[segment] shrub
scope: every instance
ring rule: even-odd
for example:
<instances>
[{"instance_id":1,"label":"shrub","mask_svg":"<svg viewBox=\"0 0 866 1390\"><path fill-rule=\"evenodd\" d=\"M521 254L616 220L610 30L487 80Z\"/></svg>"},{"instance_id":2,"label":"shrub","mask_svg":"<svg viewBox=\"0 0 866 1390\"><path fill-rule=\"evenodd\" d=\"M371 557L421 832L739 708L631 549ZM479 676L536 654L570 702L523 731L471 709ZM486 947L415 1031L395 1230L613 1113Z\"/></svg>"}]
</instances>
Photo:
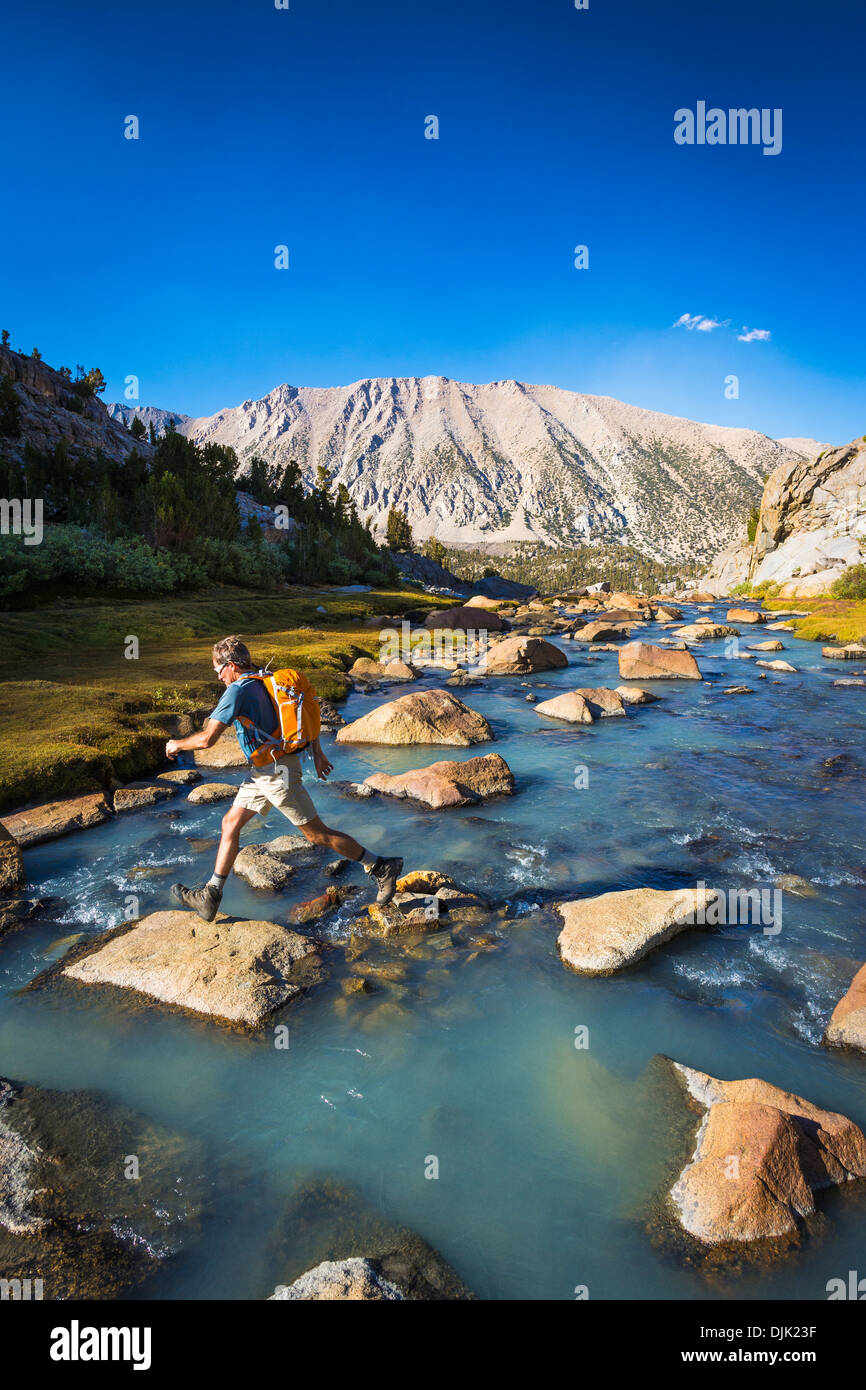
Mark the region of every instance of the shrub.
<instances>
[{"instance_id":1,"label":"shrub","mask_svg":"<svg viewBox=\"0 0 866 1390\"><path fill-rule=\"evenodd\" d=\"M834 582L831 590L833 597L842 599L861 600L866 599L866 564L858 564L848 568L842 576Z\"/></svg>"}]
</instances>

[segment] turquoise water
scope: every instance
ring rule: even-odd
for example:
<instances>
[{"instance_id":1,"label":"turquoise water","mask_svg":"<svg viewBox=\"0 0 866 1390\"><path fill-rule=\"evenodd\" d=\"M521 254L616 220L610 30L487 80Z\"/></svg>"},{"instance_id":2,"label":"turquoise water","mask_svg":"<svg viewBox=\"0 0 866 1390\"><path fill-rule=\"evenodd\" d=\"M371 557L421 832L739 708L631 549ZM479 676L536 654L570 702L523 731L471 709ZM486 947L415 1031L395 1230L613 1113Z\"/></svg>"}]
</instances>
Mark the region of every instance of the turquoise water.
<instances>
[{"instance_id":1,"label":"turquoise water","mask_svg":"<svg viewBox=\"0 0 866 1390\"><path fill-rule=\"evenodd\" d=\"M745 1268L714 1280L650 1234L648 1225L671 1162L677 1118L659 1107L649 1062L658 1052L723 1077L759 1076L866 1124L866 1061L820 1048L822 1027L866 953L866 838L862 806L866 689L831 687L841 665L822 661L819 646L779 634L797 674L758 678L754 663L727 659L722 641L700 647L705 683L653 683L660 702L583 728L541 719L524 699L582 685L618 685L616 655L563 646L570 668L529 678L499 678L455 693L490 719L497 743L469 750L349 748L324 739L341 780L497 750L516 774L517 795L480 808L430 813L382 798L354 802L333 786L311 787L321 814L377 851L403 854L407 868L435 867L509 905L508 918L493 926L499 944L480 951L444 932L425 940L418 956L382 944L370 957L406 967L399 988L343 1001L345 926L371 890L357 870L360 898L311 930L332 940L331 980L288 1012L291 1047L277 1051L271 1031L251 1039L157 1007L132 1011L93 990L17 992L56 957L69 933L94 934L128 917L127 894L138 893L141 914L166 906L171 881L199 882L211 868L213 851L196 852L189 839L215 837L226 803L201 808L175 801L26 852L30 891L66 901L57 921L32 923L0 942L0 1074L47 1087L96 1087L203 1143L208 1198L202 1224L142 1292L148 1298L261 1298L292 1272L273 1268L268 1242L287 1195L299 1180L318 1177L344 1181L384 1215L421 1233L481 1298L573 1298L576 1285L588 1285L590 1298L824 1298L826 1281L864 1266L866 1195L850 1191L819 1196L820 1219L802 1248L768 1271ZM687 933L628 972L608 980L582 980L560 964L550 900L636 886L770 887L779 873L798 873L816 885L814 898L784 894L782 932L735 926ZM255 892L233 878L222 904L228 913L282 920L287 905L319 893L325 880L312 868L280 899ZM401 690L352 695L341 711L348 720ZM244 840L266 840L291 828L274 813ZM140 865L177 865L166 878L129 876ZM723 685L753 685L752 696L725 696ZM575 1027L589 1027L589 1049L574 1048ZM574 787L577 765L588 768L588 789ZM439 1159L439 1179L424 1177L430 1155ZM832 772L824 760L847 754Z\"/></svg>"}]
</instances>

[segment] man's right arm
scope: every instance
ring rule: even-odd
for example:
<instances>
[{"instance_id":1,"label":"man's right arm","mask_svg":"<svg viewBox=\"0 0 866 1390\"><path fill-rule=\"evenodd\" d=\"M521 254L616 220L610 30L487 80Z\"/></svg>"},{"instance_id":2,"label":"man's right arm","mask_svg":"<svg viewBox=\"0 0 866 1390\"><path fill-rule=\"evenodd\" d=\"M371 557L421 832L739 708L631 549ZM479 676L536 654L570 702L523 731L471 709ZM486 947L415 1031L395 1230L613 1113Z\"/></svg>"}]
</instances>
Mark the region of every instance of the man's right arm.
<instances>
[{"instance_id":1,"label":"man's right arm","mask_svg":"<svg viewBox=\"0 0 866 1390\"><path fill-rule=\"evenodd\" d=\"M166 756L170 759L174 759L180 751L205 749L213 745L225 730L227 725L211 718L203 730L180 739L171 739L167 741L165 748Z\"/></svg>"}]
</instances>

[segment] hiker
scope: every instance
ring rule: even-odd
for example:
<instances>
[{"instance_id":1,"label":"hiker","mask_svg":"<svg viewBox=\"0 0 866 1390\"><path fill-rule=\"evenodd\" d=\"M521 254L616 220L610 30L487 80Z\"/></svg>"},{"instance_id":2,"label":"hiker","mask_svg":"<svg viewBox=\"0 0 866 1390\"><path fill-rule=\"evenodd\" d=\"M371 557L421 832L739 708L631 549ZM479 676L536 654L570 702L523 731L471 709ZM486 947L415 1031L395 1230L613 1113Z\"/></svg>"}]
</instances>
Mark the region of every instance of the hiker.
<instances>
[{"instance_id":1,"label":"hiker","mask_svg":"<svg viewBox=\"0 0 866 1390\"><path fill-rule=\"evenodd\" d=\"M250 764L250 772L222 822L222 831L213 876L200 888L190 889L179 883L171 888L173 898L209 922L217 915L225 883L239 851L240 829L258 813L266 817L273 805L313 844L325 845L343 857L360 863L378 884L377 902L383 905L392 899L404 861L400 857L382 858L365 849L347 833L324 826L303 783L299 753L309 747L318 777L324 781L334 768L319 744L319 702L308 679L292 668L269 673L256 670L247 646L236 636L229 636L213 646L213 670L226 689L201 732L166 742L166 756L173 760L179 752L207 748L216 742L229 724L234 722L241 748Z\"/></svg>"}]
</instances>

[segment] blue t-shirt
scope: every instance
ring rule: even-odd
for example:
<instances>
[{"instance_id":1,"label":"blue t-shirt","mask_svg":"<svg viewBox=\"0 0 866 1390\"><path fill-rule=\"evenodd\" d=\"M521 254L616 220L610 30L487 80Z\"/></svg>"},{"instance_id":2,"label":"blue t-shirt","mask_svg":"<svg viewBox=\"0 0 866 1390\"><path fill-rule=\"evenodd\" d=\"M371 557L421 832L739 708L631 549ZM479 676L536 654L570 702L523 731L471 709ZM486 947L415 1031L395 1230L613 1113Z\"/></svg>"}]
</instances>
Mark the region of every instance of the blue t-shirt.
<instances>
[{"instance_id":1,"label":"blue t-shirt","mask_svg":"<svg viewBox=\"0 0 866 1390\"><path fill-rule=\"evenodd\" d=\"M226 725L234 723L241 749L247 758L266 740L261 735L270 735L277 731L278 721L274 705L263 683L254 679L240 679L230 684L225 690L217 705L212 712L210 718ZM237 721L239 716L250 719L260 733L247 728Z\"/></svg>"}]
</instances>

